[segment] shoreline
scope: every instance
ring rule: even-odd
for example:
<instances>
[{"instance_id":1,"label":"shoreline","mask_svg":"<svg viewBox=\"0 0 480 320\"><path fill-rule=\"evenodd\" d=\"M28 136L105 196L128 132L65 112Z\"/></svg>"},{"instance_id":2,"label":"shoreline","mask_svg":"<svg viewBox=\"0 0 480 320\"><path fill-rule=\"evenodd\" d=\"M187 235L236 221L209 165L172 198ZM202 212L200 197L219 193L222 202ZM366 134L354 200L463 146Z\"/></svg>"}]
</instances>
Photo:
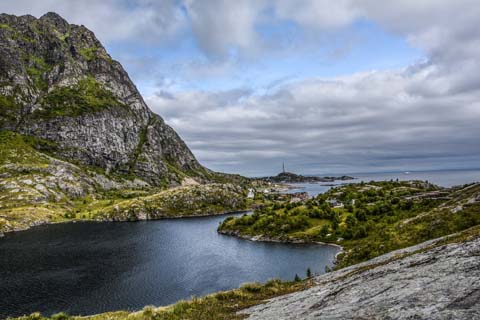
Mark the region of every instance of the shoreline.
<instances>
[{"instance_id":1,"label":"shoreline","mask_svg":"<svg viewBox=\"0 0 480 320\"><path fill-rule=\"evenodd\" d=\"M339 251L335 254L333 262L334 266L337 264L338 258L339 255L345 252L343 247L337 244L332 243L328 243L317 241L308 241L301 239L292 239L292 238L284 240L267 237L262 235L256 236L240 235L238 231L223 231L217 230L217 233L225 236L229 236L244 240L255 242L266 242L284 244L312 245L316 245L329 246L339 249Z\"/></svg>"},{"instance_id":2,"label":"shoreline","mask_svg":"<svg viewBox=\"0 0 480 320\"><path fill-rule=\"evenodd\" d=\"M319 245L332 246L341 250L336 254L335 258L339 253L343 252L343 247L339 245L333 243L329 243L317 241L309 241L301 239L297 239L291 238L283 240L284 239L272 238L267 236L261 235L254 236L246 235L242 235L237 231L227 231L217 230L217 233L227 236L235 237L246 240L257 242L270 242L274 243L293 244L306 244L304 245L310 244Z\"/></svg>"},{"instance_id":3,"label":"shoreline","mask_svg":"<svg viewBox=\"0 0 480 320\"><path fill-rule=\"evenodd\" d=\"M254 211L251 209L244 209L246 210L230 211L226 211L218 213L212 213L193 215L179 215L168 217L162 217L142 219L132 220L126 220L104 219L99 220L97 219L73 219L62 221L40 221L37 223L27 226L23 228L14 229L6 231L0 231L0 239L10 234L16 233L29 230L41 226L61 224L78 223L132 223L146 221L171 220L183 219L202 218L212 217L233 214L242 214Z\"/></svg>"}]
</instances>

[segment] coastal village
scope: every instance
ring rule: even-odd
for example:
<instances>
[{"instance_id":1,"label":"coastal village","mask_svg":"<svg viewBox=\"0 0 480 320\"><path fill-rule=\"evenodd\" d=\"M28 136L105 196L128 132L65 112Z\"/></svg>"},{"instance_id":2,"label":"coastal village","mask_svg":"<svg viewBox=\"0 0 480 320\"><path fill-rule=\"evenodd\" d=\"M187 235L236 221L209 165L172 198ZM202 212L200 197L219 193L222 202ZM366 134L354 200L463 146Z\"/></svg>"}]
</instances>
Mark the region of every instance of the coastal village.
<instances>
[{"instance_id":1,"label":"coastal village","mask_svg":"<svg viewBox=\"0 0 480 320\"><path fill-rule=\"evenodd\" d=\"M297 183L329 183L339 181L353 180L354 178L349 176L329 177L305 176L286 171L285 168L285 163L282 163L282 171L277 175L268 177L258 178L257 181L261 182L256 188L252 187L248 189L247 199L253 200L261 197L258 195L270 196L270 200L281 201L286 201L290 203L297 203L306 201L312 199L308 192L303 191L297 192L290 192L291 189L298 189ZM340 208L344 207L344 204L336 198L332 198L327 201L332 208ZM351 204L355 205L355 200L353 200Z\"/></svg>"},{"instance_id":2,"label":"coastal village","mask_svg":"<svg viewBox=\"0 0 480 320\"><path fill-rule=\"evenodd\" d=\"M309 183L311 177L307 177L284 171L284 165L282 172L272 179L272 177L263 178L263 183L258 186L249 188L247 198L251 200L268 198L268 200L291 203L301 203L315 198L305 191L295 192L289 190L303 188L289 181L292 176L297 183ZM396 189L396 192L416 190L427 190L402 197L402 200L417 202L429 200L436 201L447 201L452 200L451 191L447 189L441 189L430 190L437 187L426 181L420 181L414 180L403 182L408 186L403 186ZM338 192L329 192L330 196L324 201L333 209L339 209L347 207L355 207L356 203L356 199L349 199L346 201L339 200L344 192L340 191ZM362 186L357 191L361 193L376 192L383 189L372 182L368 183L361 182ZM480 202L480 195L470 198L467 204L475 204ZM332 191L349 182L346 182L339 185L332 186ZM452 208L453 212L457 212L463 209L463 207ZM344 177L333 177L333 179L345 180ZM277 178L282 176L287 178L282 181ZM372 206L376 203L366 203L366 206ZM261 205L257 206L253 205L254 208L263 206ZM348 180L353 178L348 176ZM396 182L400 182L397 178Z\"/></svg>"}]
</instances>

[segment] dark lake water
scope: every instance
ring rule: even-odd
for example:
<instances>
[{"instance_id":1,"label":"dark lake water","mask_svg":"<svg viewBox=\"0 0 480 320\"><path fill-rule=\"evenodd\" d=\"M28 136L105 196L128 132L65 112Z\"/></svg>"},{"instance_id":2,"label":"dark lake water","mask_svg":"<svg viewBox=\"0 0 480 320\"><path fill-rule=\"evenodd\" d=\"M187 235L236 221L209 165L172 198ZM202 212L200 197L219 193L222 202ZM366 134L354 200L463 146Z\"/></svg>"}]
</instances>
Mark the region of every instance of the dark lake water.
<instances>
[{"instance_id":1,"label":"dark lake water","mask_svg":"<svg viewBox=\"0 0 480 320\"><path fill-rule=\"evenodd\" d=\"M62 311L72 314L91 314L120 309L137 310L146 305L165 305L194 295L199 296L217 291L235 288L246 282L258 281L263 282L274 277L290 281L296 273L304 277L308 266L314 273L323 273L326 266L331 266L338 249L330 246L306 245L293 245L253 242L216 234L217 224L227 216L210 217L128 223L77 223L43 226L8 235L0 239L0 318L39 311L47 315Z\"/></svg>"}]
</instances>

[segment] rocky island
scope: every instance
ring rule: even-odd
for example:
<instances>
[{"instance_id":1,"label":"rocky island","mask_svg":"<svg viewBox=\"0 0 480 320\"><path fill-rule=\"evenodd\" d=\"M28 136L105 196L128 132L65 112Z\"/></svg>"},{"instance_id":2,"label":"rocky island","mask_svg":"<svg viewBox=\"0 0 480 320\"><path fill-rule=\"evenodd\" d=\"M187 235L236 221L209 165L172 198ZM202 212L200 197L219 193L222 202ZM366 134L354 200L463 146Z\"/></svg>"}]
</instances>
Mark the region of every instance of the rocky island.
<instances>
[{"instance_id":1,"label":"rocky island","mask_svg":"<svg viewBox=\"0 0 480 320\"><path fill-rule=\"evenodd\" d=\"M274 183L312 183L329 182L340 181L353 180L355 177L347 176L340 176L336 177L334 176L330 177L326 176L325 177L311 176L306 176L293 173L289 172L282 172L277 175L259 178L257 179L264 181Z\"/></svg>"}]
</instances>

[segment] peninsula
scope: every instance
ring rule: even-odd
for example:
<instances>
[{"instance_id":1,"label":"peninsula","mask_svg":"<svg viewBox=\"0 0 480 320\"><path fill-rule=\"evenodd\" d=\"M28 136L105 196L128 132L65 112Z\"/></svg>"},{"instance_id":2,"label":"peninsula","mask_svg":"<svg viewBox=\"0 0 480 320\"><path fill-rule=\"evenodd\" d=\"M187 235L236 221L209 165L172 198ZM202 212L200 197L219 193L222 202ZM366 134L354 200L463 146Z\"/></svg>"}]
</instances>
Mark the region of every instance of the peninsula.
<instances>
[{"instance_id":1,"label":"peninsula","mask_svg":"<svg viewBox=\"0 0 480 320\"><path fill-rule=\"evenodd\" d=\"M289 172L282 172L275 176L270 176L258 178L256 179L259 180L274 183L315 183L328 182L341 181L352 180L356 178L349 176L337 176L339 177L331 176L320 177L316 176L306 176L293 173Z\"/></svg>"}]
</instances>

